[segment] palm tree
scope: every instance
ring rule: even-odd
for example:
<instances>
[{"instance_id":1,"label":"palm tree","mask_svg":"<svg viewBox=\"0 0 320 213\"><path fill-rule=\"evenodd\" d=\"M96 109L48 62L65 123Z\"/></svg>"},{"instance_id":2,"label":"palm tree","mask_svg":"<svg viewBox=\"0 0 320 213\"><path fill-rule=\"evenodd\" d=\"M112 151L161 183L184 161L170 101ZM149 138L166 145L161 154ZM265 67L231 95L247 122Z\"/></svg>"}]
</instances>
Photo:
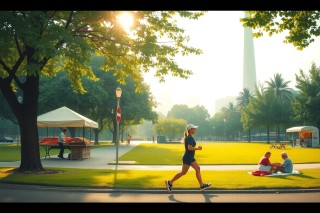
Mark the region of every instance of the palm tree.
<instances>
[{"instance_id":1,"label":"palm tree","mask_svg":"<svg viewBox=\"0 0 320 213\"><path fill-rule=\"evenodd\" d=\"M274 75L274 79L270 79L270 81L266 81L267 86L266 88L266 92L275 97L276 105L280 108L288 105L285 102L289 101L290 102L292 101L293 97L292 89L288 87L288 85L291 81L284 81L281 74L277 73ZM279 139L280 129L280 124L283 123L284 118L282 112L281 115L276 117L275 121L277 126L277 140Z\"/></svg>"},{"instance_id":2,"label":"palm tree","mask_svg":"<svg viewBox=\"0 0 320 213\"><path fill-rule=\"evenodd\" d=\"M292 81L284 81L281 74L277 73L274 75L274 79L271 79L270 77L270 81L265 81L267 85L266 90L268 92L273 93L276 98L287 100L291 101L293 97L292 90L292 89L288 87L288 84Z\"/></svg>"},{"instance_id":3,"label":"palm tree","mask_svg":"<svg viewBox=\"0 0 320 213\"><path fill-rule=\"evenodd\" d=\"M228 131L231 136L231 132L232 133L232 137L234 140L236 132L239 132L241 128L240 117L240 112L238 106L234 104L231 102L229 102L228 106L222 108L222 111L224 115L225 121L228 127Z\"/></svg>"},{"instance_id":4,"label":"palm tree","mask_svg":"<svg viewBox=\"0 0 320 213\"><path fill-rule=\"evenodd\" d=\"M238 105L236 105L231 102L229 102L228 106L222 108L223 113L224 113L226 119L229 119L235 116L236 116L237 113L239 113L239 108L236 106Z\"/></svg>"},{"instance_id":5,"label":"palm tree","mask_svg":"<svg viewBox=\"0 0 320 213\"><path fill-rule=\"evenodd\" d=\"M237 104L240 109L241 109L249 104L250 100L250 98L254 96L253 93L254 92L251 92L249 88L244 88L242 92L240 92L238 97L236 98L237 100Z\"/></svg>"},{"instance_id":6,"label":"palm tree","mask_svg":"<svg viewBox=\"0 0 320 213\"><path fill-rule=\"evenodd\" d=\"M242 92L240 92L238 97L237 98L237 106L241 113L243 110L243 109L249 105L250 101L251 98L254 97L253 91L252 93L249 88L244 88ZM249 128L248 131L248 141L251 141L251 128Z\"/></svg>"},{"instance_id":7,"label":"palm tree","mask_svg":"<svg viewBox=\"0 0 320 213\"><path fill-rule=\"evenodd\" d=\"M276 116L274 112L278 111L277 110L275 103L273 94L269 93L262 83L258 85L260 86L256 88L256 98L251 102L252 104L252 108L256 124L260 126L265 126L267 131L267 143L270 143L270 127L273 123L273 122L276 118Z\"/></svg>"}]
</instances>

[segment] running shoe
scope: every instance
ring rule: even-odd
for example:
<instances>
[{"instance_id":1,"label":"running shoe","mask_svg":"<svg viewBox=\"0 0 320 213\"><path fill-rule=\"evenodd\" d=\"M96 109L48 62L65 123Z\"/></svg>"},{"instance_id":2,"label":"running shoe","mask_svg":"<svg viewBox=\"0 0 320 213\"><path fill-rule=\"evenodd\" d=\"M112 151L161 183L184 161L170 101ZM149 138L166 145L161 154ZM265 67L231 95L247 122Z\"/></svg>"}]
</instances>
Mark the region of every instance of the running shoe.
<instances>
[{"instance_id":1,"label":"running shoe","mask_svg":"<svg viewBox=\"0 0 320 213\"><path fill-rule=\"evenodd\" d=\"M170 180L165 180L165 183L167 187L167 189L170 193L172 190L172 185Z\"/></svg>"},{"instance_id":2,"label":"running shoe","mask_svg":"<svg viewBox=\"0 0 320 213\"><path fill-rule=\"evenodd\" d=\"M202 191L208 188L213 184L210 183L206 184L204 183L200 188L201 192Z\"/></svg>"}]
</instances>

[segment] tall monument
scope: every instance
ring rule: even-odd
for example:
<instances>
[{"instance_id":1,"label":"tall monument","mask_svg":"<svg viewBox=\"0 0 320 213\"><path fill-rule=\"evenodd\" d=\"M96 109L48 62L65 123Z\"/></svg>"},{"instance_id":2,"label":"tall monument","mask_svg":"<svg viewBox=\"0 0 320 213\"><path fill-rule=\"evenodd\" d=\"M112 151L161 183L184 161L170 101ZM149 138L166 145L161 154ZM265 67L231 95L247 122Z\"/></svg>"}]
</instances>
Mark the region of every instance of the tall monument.
<instances>
[{"instance_id":1,"label":"tall monument","mask_svg":"<svg viewBox=\"0 0 320 213\"><path fill-rule=\"evenodd\" d=\"M243 89L246 88L250 89L250 93L255 91L256 79L256 72L255 61L254 46L252 34L252 29L250 28L244 28L244 49L243 68ZM247 13L245 13L245 17L249 17Z\"/></svg>"}]
</instances>

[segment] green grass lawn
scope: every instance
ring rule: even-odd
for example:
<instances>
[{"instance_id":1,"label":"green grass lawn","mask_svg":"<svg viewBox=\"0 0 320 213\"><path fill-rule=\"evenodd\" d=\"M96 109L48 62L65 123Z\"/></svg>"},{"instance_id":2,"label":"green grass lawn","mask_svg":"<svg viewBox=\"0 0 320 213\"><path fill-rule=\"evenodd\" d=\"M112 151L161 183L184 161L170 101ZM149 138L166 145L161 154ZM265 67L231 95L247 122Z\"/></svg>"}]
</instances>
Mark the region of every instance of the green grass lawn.
<instances>
[{"instance_id":1,"label":"green grass lawn","mask_svg":"<svg viewBox=\"0 0 320 213\"><path fill-rule=\"evenodd\" d=\"M19 143L18 145L14 143L11 143L7 144L0 144L0 162L7 162L20 161L21 159L21 146ZM99 145L94 145L92 148L91 146L92 149L100 147L114 145L110 142L100 142ZM39 147L40 153L40 157L45 157L45 151L44 147ZM50 150L50 155L58 155L59 153L59 149L54 149ZM70 153L70 151L69 149L65 149L64 152L66 154Z\"/></svg>"},{"instance_id":2,"label":"green grass lawn","mask_svg":"<svg viewBox=\"0 0 320 213\"><path fill-rule=\"evenodd\" d=\"M171 179L177 171L158 171L124 170L115 171L111 170L82 169L50 168L50 170L58 170L62 173L42 175L20 174L7 174L4 172L13 168L0 168L0 183L11 183L62 186L80 186L87 187L110 188L148 189L165 189L164 179ZM281 189L298 188L320 188L320 170L312 169L307 170L301 170L302 174L296 175L270 177L264 176L253 176L244 171L202 171L202 177L204 182L212 182L212 189L264 189L277 188ZM187 174L174 183L174 189L196 189L199 187L194 172L191 168Z\"/></svg>"},{"instance_id":3,"label":"green grass lawn","mask_svg":"<svg viewBox=\"0 0 320 213\"><path fill-rule=\"evenodd\" d=\"M270 144L262 143L244 143L226 142L228 143L220 142L205 142L201 143L197 142L197 145L202 145L204 150L196 151L196 159L200 165L253 165L258 163L259 159L263 156L266 151L270 150L272 154L270 160L272 162L282 162L281 152L286 151L294 163L320 163L320 148L304 148L287 146L286 149L270 149ZM147 165L181 165L181 161L184 150L183 144L141 144L120 157L119 161L136 161L136 164Z\"/></svg>"},{"instance_id":4,"label":"green grass lawn","mask_svg":"<svg viewBox=\"0 0 320 213\"><path fill-rule=\"evenodd\" d=\"M154 171L132 170L124 170L116 171L112 170L90 169L50 168L50 170L57 170L61 172L57 174L44 174L40 175L30 174L12 174L5 172L14 168L0 168L0 183L16 183L65 186L77 186L110 188L151 189L165 189L164 180L172 178L178 171ZM202 177L204 182L210 182L213 184L212 189L262 189L275 188L279 189L284 188L320 188L320 169L299 170L303 173L298 175L278 176L269 177L267 176L253 176L244 171L212 171L202 170ZM196 143L203 146L203 150L196 152L196 158L200 165L225 164L256 164L260 157L269 149L270 145L261 143L233 143L229 142L223 143L200 143ZM119 158L120 161L136 161L136 164L153 165L161 164L170 165L181 165L181 159L183 152L183 144L141 144ZM320 148L295 148L289 147L285 150L292 159L294 163L320 163ZM199 188L193 169L191 167L189 172L174 183L174 189L195 189ZM10 155L15 152L21 153L17 149L16 145L0 145L0 159L3 155ZM280 154L284 149L271 149L272 154L271 161L282 161ZM98 148L104 145L113 145L111 144L104 144L93 148Z\"/></svg>"}]
</instances>

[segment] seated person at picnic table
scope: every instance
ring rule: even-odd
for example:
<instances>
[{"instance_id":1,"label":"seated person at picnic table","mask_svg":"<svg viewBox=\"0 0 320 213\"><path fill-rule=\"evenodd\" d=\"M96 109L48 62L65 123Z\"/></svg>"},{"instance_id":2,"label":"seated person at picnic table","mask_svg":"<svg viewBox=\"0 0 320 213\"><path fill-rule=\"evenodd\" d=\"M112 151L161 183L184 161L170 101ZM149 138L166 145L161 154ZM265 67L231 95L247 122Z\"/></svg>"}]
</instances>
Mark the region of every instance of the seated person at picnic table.
<instances>
[{"instance_id":1,"label":"seated person at picnic table","mask_svg":"<svg viewBox=\"0 0 320 213\"><path fill-rule=\"evenodd\" d=\"M273 173L275 169L276 165L277 164L272 164L269 159L271 157L271 153L272 152L268 151L266 152L265 152L264 156L261 157L258 164L259 166L258 170L261 171L265 171L271 173Z\"/></svg>"},{"instance_id":2,"label":"seated person at picnic table","mask_svg":"<svg viewBox=\"0 0 320 213\"><path fill-rule=\"evenodd\" d=\"M281 155L281 156L284 161L281 163L275 163L275 166L274 173L278 173L276 172L281 171L283 173L292 173L293 169L293 163L292 161L288 156L286 152L282 152Z\"/></svg>"}]
</instances>

